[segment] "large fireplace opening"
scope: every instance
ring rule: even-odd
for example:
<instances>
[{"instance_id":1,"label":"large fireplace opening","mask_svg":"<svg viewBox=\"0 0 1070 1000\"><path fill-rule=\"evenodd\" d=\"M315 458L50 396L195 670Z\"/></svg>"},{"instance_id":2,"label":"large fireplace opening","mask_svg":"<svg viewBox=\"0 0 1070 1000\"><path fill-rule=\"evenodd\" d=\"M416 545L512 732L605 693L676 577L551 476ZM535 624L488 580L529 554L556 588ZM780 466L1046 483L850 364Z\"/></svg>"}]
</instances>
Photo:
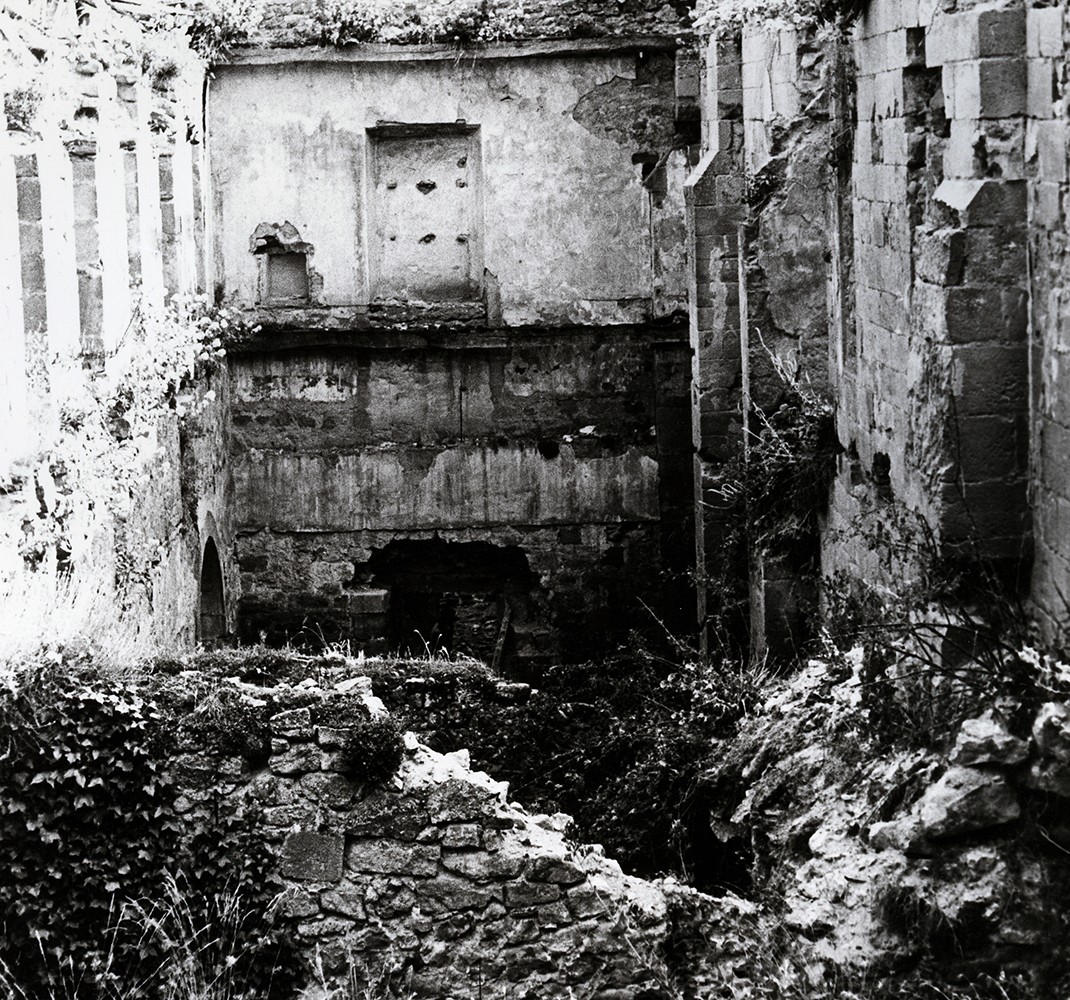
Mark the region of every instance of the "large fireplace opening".
<instances>
[{"instance_id":1,"label":"large fireplace opening","mask_svg":"<svg viewBox=\"0 0 1070 1000\"><path fill-rule=\"evenodd\" d=\"M480 660L497 671L514 675L531 673L529 638L540 630L536 580L521 548L481 542L449 542L437 538L429 540L396 540L374 554L368 564L375 585L389 590L388 638L390 647L408 655L466 655Z\"/></svg>"}]
</instances>

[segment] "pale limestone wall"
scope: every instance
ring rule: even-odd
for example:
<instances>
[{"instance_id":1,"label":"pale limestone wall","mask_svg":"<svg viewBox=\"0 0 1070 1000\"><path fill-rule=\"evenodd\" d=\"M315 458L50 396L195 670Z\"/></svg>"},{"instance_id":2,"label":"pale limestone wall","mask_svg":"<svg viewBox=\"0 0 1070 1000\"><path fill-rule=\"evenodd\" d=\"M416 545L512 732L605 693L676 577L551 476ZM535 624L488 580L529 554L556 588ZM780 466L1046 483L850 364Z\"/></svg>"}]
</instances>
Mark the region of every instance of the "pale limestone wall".
<instances>
[{"instance_id":1,"label":"pale limestone wall","mask_svg":"<svg viewBox=\"0 0 1070 1000\"><path fill-rule=\"evenodd\" d=\"M732 447L742 374L737 340L739 299L735 227L745 219L751 225L746 285L750 331L790 326L801 316L829 332L827 367L815 350L799 369L826 375L837 405L837 434L844 449L824 539L823 570L867 580L908 580L936 553L989 561L1011 586L1022 581L1037 539L1036 598L1050 619L1066 569L1065 460L1060 326L1064 254L1058 193L1066 181L1062 7L1026 9L1018 3L940 5L873 0L845 43L828 42L804 54L799 33L746 27L738 40L723 36L707 43L702 99L705 158L689 180L689 235L694 261L691 312L695 399L694 440L707 478ZM808 235L813 241L809 270L827 273L826 320L817 322L806 290L795 288L779 310L769 276L786 271ZM791 234L792 204L769 199L763 182L794 170L811 201L798 215L807 225ZM823 138L832 162L809 161L792 122ZM1032 362L1026 353L1029 316L1035 333ZM706 523L707 547L717 531Z\"/></svg>"},{"instance_id":2,"label":"pale limestone wall","mask_svg":"<svg viewBox=\"0 0 1070 1000\"><path fill-rule=\"evenodd\" d=\"M6 92L37 82L46 96L26 130L6 130L0 138L0 224L7 263L0 284L0 314L6 321L0 344L0 477L6 496L0 515L0 579L21 573L26 534L46 536L62 520L60 561L95 580L127 586L133 607L164 646L189 646L195 636L201 551L210 532L224 554L233 550L225 440L228 421L227 382L216 374L199 391L216 393L184 424L173 409L165 410L143 440L131 442L121 420L89 449L112 448L120 464L134 462L135 479L125 498L115 493L113 482L93 480L108 463L82 453L80 413L92 389L126 366L136 307L159 311L167 295L203 292L204 221L201 160L199 70L189 67L164 88L156 87L106 11L85 30L99 32L101 49L91 54L73 28L58 37L48 67L4 80ZM234 617L237 582L232 559L225 556L230 622ZM42 559L42 569L56 565L55 551ZM96 57L107 50L108 68Z\"/></svg>"},{"instance_id":3,"label":"pale limestone wall","mask_svg":"<svg viewBox=\"0 0 1070 1000\"><path fill-rule=\"evenodd\" d=\"M392 298L396 289L380 275L383 254L409 253L415 271L464 242L476 284L465 298L486 302L486 322L492 326L637 323L683 311L685 295L680 190L687 163L683 150L673 151L676 86L675 44L561 45L540 55L501 45L458 59L454 49L408 52L404 47L370 46L337 52L318 49L249 51L235 64L219 67L211 84L208 115L216 222L215 285L226 301L246 306L266 304L259 256L250 252L250 238L259 225L291 222L310 246L308 308L320 307L315 316L298 308L273 310L271 322L297 325L340 323L349 330L368 327L368 303ZM412 145L395 166L420 157L419 126L437 126L442 143L457 122L472 130L465 139L471 153L426 169L431 189L412 195L412 178L379 175L382 140L369 130L388 123L413 127L394 141ZM411 211L427 216L423 236L392 226L387 203L412 197ZM659 162L665 174L645 185L642 164Z\"/></svg>"},{"instance_id":4,"label":"pale limestone wall","mask_svg":"<svg viewBox=\"0 0 1070 1000\"><path fill-rule=\"evenodd\" d=\"M839 414L840 442L852 448L850 465L836 485L833 527L850 536L855 526L895 520L903 512L915 513L930 526L938 543L949 543L967 558L994 558L1012 573L1014 564L1028 559L1029 516L1026 492L1025 222L1023 197L1024 13L1018 5L956 13L878 3L871 5L856 31L857 99L854 165L854 329L845 328ZM861 561L864 577L879 574L879 549L849 539L830 548L832 566ZM885 552L885 570L898 558Z\"/></svg>"}]
</instances>

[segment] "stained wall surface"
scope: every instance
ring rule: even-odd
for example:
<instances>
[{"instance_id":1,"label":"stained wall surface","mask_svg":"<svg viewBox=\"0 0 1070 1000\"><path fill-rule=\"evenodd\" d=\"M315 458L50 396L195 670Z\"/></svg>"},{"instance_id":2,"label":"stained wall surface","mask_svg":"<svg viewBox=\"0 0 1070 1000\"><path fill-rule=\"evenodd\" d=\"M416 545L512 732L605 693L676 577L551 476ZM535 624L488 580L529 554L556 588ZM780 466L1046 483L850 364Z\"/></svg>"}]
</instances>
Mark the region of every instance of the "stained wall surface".
<instances>
[{"instance_id":1,"label":"stained wall surface","mask_svg":"<svg viewBox=\"0 0 1070 1000\"><path fill-rule=\"evenodd\" d=\"M458 61L455 51L366 46L351 52L259 50L220 70L209 97L218 294L264 324L262 333L231 358L234 433L232 451L246 637L349 639L367 648L445 646L532 674L554 659L594 656L622 636L647 604L685 631L693 626L688 578L693 545L682 190L688 159L679 108L690 100L672 44L586 43L492 47ZM264 278L294 251L307 256L308 295L304 302L271 301Z\"/></svg>"},{"instance_id":2,"label":"stained wall surface","mask_svg":"<svg viewBox=\"0 0 1070 1000\"><path fill-rule=\"evenodd\" d=\"M1033 485L1035 556L1032 592L1047 634L1054 638L1070 634L1070 291L1067 286L1070 255L1067 238L1067 213L1070 89L1067 72L1068 23L1066 5L1043 7L1035 4L1028 10L1026 20L1027 79L1026 162L1029 191L1029 220L1031 260L1031 322L1033 433Z\"/></svg>"},{"instance_id":3,"label":"stained wall surface","mask_svg":"<svg viewBox=\"0 0 1070 1000\"><path fill-rule=\"evenodd\" d=\"M696 390L695 441L707 489L740 433L735 413L745 389L760 403L762 387L753 368L747 386L737 344L742 302L751 339L771 329L794 334L771 346L830 386L842 450L823 536L823 572L906 586L936 559L995 571L985 586L1030 592L1050 637L1065 636L1068 527L1065 347L1065 210L1060 200L1066 188L1065 8L1037 4L895 3L873 0L844 38L751 26L710 39L704 51L703 134L705 157L688 182L689 237L695 258L691 311ZM785 296L799 262L825 282L825 317L814 283ZM827 356L805 351L806 331L828 330ZM717 544L716 524L704 529L707 549ZM819 144L832 153L826 164L812 155ZM809 206L792 194L794 187L811 193Z\"/></svg>"},{"instance_id":4,"label":"stained wall surface","mask_svg":"<svg viewBox=\"0 0 1070 1000\"><path fill-rule=\"evenodd\" d=\"M227 65L217 69L209 97L209 129L217 226L215 287L225 301L252 306L258 301L258 258L250 252L250 238L259 224L291 222L313 249L309 265L315 274L311 304L349 307L397 297L402 288L381 273L383 256L426 262L457 254L459 244L473 254L471 299L480 300L487 282L495 286L504 325L641 322L684 308L683 226L661 223L676 207L643 185L643 164L666 156L668 173L682 177L683 154L673 154L674 62L672 50L586 51L532 58L460 58L447 51L433 58L396 48L389 61L364 61L360 51L332 62L315 50L295 61ZM434 126L441 142L464 143L460 127L469 129L472 162L457 166L467 153L427 159L429 134L415 126ZM427 177L409 175L419 162Z\"/></svg>"}]
</instances>

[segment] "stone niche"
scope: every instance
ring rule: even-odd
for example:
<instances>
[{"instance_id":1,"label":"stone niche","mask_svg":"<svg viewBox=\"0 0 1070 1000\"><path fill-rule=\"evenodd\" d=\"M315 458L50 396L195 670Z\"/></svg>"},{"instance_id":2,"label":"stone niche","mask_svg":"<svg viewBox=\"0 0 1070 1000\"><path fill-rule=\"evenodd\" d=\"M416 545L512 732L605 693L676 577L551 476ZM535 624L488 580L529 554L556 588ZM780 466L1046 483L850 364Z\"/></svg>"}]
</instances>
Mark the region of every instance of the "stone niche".
<instances>
[{"instance_id":1,"label":"stone niche","mask_svg":"<svg viewBox=\"0 0 1070 1000\"><path fill-rule=\"evenodd\" d=\"M477 125L447 124L378 126L367 130L371 196L369 200L369 254L372 299L433 302L474 300L480 297L483 268L482 249L481 168L480 130Z\"/></svg>"},{"instance_id":2,"label":"stone niche","mask_svg":"<svg viewBox=\"0 0 1070 1000\"><path fill-rule=\"evenodd\" d=\"M310 262L313 251L312 245L302 240L300 232L291 222L281 223L260 223L250 238L250 252L257 256L259 266L258 301L265 305L301 305L310 301Z\"/></svg>"}]
</instances>

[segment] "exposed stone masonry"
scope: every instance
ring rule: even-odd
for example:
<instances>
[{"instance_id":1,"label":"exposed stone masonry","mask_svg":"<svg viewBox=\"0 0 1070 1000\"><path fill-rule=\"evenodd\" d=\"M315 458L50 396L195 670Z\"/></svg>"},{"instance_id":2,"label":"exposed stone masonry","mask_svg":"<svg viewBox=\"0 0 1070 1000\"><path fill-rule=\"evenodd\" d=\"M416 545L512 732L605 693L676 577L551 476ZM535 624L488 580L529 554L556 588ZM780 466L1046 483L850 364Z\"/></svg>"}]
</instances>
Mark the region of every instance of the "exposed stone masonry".
<instances>
[{"instance_id":1,"label":"exposed stone masonry","mask_svg":"<svg viewBox=\"0 0 1070 1000\"><path fill-rule=\"evenodd\" d=\"M703 136L706 155L688 182L690 236L695 258L691 311L696 393L695 440L707 479L716 475L742 391L761 403L760 369L767 346L816 384L830 384L842 457L823 541L822 572L869 580L914 578L923 562L940 554L968 562L987 559L1010 586L1025 586L1035 550L1034 595L1051 638L1066 618L1066 477L1065 365L1060 365L1065 213L1057 198L1066 185L1065 10L1030 4L899 4L873 0L846 39L754 25L711 39L704 52ZM733 335L740 299L734 226L747 223L746 297L751 347L751 382L744 387ZM706 514L706 547L716 546L717 526ZM827 363L817 350L822 326L829 330ZM828 167L813 153L823 146L833 153ZM827 320L813 314L826 297ZM778 307L778 287L793 294ZM794 268L810 282L795 285ZM827 276L827 298L817 283Z\"/></svg>"},{"instance_id":2,"label":"exposed stone masonry","mask_svg":"<svg viewBox=\"0 0 1070 1000\"><path fill-rule=\"evenodd\" d=\"M507 800L507 785L470 769L466 750L440 756L407 735L402 770L385 787L361 784L348 777L341 753L347 729L313 724L308 706L277 713L271 720L271 759L266 769L249 772L239 760L188 755L177 762L178 773L189 789L185 809L193 809L198 798L222 791L226 809L256 809L262 816L261 834L275 853L286 889L283 907L309 971L308 997L344 982L351 971L400 970L417 996L489 997L496 996L629 998L675 986L689 992L732 975L752 906L731 896L715 900L674 882L648 882L626 875L596 847L578 847L567 842L568 816L532 816ZM370 710L382 711L367 678L354 678L326 692L302 684L302 694L320 704L362 693ZM246 698L278 693L238 684Z\"/></svg>"}]
</instances>

